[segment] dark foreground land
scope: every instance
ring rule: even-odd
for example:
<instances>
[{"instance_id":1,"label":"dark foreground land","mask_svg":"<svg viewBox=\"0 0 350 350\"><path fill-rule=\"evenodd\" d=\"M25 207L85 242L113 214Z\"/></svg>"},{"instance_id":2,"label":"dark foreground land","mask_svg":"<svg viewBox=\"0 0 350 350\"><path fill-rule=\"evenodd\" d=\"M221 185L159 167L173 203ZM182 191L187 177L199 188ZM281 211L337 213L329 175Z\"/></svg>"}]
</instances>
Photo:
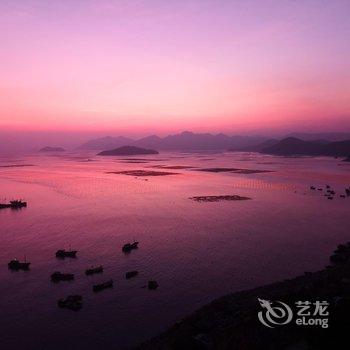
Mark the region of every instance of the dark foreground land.
<instances>
[{"instance_id":1,"label":"dark foreground land","mask_svg":"<svg viewBox=\"0 0 350 350\"><path fill-rule=\"evenodd\" d=\"M166 332L138 346L138 350L159 349L192 349L263 350L346 349L350 348L350 243L344 245L340 245L331 258L331 264L319 272L311 273L306 273L302 276L250 290L239 292L217 299L176 324ZM272 301L281 301L293 308L293 318L290 323L269 328L263 325L258 319L258 312L263 310L257 298ZM317 301L328 301L328 328L323 328L319 325L296 325L297 311L294 306L297 301L309 301L313 303ZM311 309L311 316L315 309Z\"/></svg>"}]
</instances>

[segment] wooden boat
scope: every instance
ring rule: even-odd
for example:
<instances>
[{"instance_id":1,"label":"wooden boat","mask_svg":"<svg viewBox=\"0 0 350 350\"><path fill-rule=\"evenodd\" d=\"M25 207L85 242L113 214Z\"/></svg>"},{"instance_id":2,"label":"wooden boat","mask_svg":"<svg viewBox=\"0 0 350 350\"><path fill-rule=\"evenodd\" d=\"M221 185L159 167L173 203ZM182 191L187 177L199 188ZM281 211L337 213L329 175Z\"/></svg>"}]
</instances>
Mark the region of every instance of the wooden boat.
<instances>
[{"instance_id":1,"label":"wooden boat","mask_svg":"<svg viewBox=\"0 0 350 350\"><path fill-rule=\"evenodd\" d=\"M98 273L102 273L103 271L103 266L101 265L96 267L91 267L91 268L86 270L85 273L87 275L92 275Z\"/></svg>"},{"instance_id":2,"label":"wooden boat","mask_svg":"<svg viewBox=\"0 0 350 350\"><path fill-rule=\"evenodd\" d=\"M66 258L64 257L76 258L77 251L75 250L67 250L69 251L63 250L57 250L55 254L57 258Z\"/></svg>"},{"instance_id":3,"label":"wooden boat","mask_svg":"<svg viewBox=\"0 0 350 350\"><path fill-rule=\"evenodd\" d=\"M58 272L54 272L51 276L51 281L55 282L66 281L73 280L74 278L74 274L64 273Z\"/></svg>"},{"instance_id":4,"label":"wooden boat","mask_svg":"<svg viewBox=\"0 0 350 350\"><path fill-rule=\"evenodd\" d=\"M111 280L104 282L100 284L93 285L93 290L94 292L98 292L108 288L113 288L113 281L111 278Z\"/></svg>"},{"instance_id":5,"label":"wooden boat","mask_svg":"<svg viewBox=\"0 0 350 350\"><path fill-rule=\"evenodd\" d=\"M130 251L138 248L138 246L139 242L135 241L132 243L128 243L123 246L122 249L123 252L126 253L130 252Z\"/></svg>"},{"instance_id":6,"label":"wooden boat","mask_svg":"<svg viewBox=\"0 0 350 350\"><path fill-rule=\"evenodd\" d=\"M11 260L8 264L9 269L14 270L28 270L30 265L30 262L20 262L19 260L15 259L13 260Z\"/></svg>"},{"instance_id":7,"label":"wooden boat","mask_svg":"<svg viewBox=\"0 0 350 350\"><path fill-rule=\"evenodd\" d=\"M153 290L157 289L158 288L158 284L157 281L151 280L152 281L148 281L148 289Z\"/></svg>"},{"instance_id":8,"label":"wooden boat","mask_svg":"<svg viewBox=\"0 0 350 350\"><path fill-rule=\"evenodd\" d=\"M138 275L138 271L128 271L130 272L126 272L125 277L127 279L133 278L134 277Z\"/></svg>"},{"instance_id":9,"label":"wooden boat","mask_svg":"<svg viewBox=\"0 0 350 350\"><path fill-rule=\"evenodd\" d=\"M57 303L60 308L66 308L71 310L76 311L80 310L82 307L82 296L80 295L69 295L67 298L63 299L59 299Z\"/></svg>"},{"instance_id":10,"label":"wooden boat","mask_svg":"<svg viewBox=\"0 0 350 350\"><path fill-rule=\"evenodd\" d=\"M27 202L25 202L21 200L13 200L8 203L0 203L0 209L10 208L13 209L19 209L25 207L27 207Z\"/></svg>"}]
</instances>

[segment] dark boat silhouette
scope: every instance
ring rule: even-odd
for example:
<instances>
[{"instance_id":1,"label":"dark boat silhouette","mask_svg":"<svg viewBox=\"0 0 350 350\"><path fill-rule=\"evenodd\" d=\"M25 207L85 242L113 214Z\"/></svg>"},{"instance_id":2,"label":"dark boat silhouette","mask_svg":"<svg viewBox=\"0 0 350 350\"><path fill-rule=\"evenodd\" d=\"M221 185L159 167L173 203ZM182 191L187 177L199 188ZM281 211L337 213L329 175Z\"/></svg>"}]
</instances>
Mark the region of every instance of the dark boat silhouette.
<instances>
[{"instance_id":1,"label":"dark boat silhouette","mask_svg":"<svg viewBox=\"0 0 350 350\"><path fill-rule=\"evenodd\" d=\"M122 251L125 253L132 252L130 251L138 248L138 246L139 242L135 241L133 243L129 243L125 244L122 248Z\"/></svg>"},{"instance_id":2,"label":"dark boat silhouette","mask_svg":"<svg viewBox=\"0 0 350 350\"><path fill-rule=\"evenodd\" d=\"M9 269L14 270L29 270L30 262L20 262L19 260L15 259L13 260L11 260L8 264Z\"/></svg>"},{"instance_id":3,"label":"dark boat silhouette","mask_svg":"<svg viewBox=\"0 0 350 350\"><path fill-rule=\"evenodd\" d=\"M138 271L128 271L130 272L126 272L125 277L127 279L133 278L134 277L138 275Z\"/></svg>"},{"instance_id":4,"label":"dark boat silhouette","mask_svg":"<svg viewBox=\"0 0 350 350\"><path fill-rule=\"evenodd\" d=\"M152 281L148 281L148 289L153 290L157 289L158 288L158 284L157 281L151 280Z\"/></svg>"},{"instance_id":5,"label":"dark boat silhouette","mask_svg":"<svg viewBox=\"0 0 350 350\"><path fill-rule=\"evenodd\" d=\"M98 292L108 288L113 288L113 280L109 280L109 281L104 282L100 284L93 285L93 290L94 292Z\"/></svg>"},{"instance_id":6,"label":"dark boat silhouette","mask_svg":"<svg viewBox=\"0 0 350 350\"><path fill-rule=\"evenodd\" d=\"M77 251L75 250L67 250L69 251L63 250L57 250L55 254L57 258L66 258L64 257L76 258Z\"/></svg>"},{"instance_id":7,"label":"dark boat silhouette","mask_svg":"<svg viewBox=\"0 0 350 350\"><path fill-rule=\"evenodd\" d=\"M1 204L0 202L0 209L8 208L15 209L19 209L25 207L27 207L27 202L25 202L21 200L13 200L8 203L5 203Z\"/></svg>"},{"instance_id":8,"label":"dark boat silhouette","mask_svg":"<svg viewBox=\"0 0 350 350\"><path fill-rule=\"evenodd\" d=\"M312 190L316 190L316 187L314 186L310 186L311 191Z\"/></svg>"},{"instance_id":9,"label":"dark boat silhouette","mask_svg":"<svg viewBox=\"0 0 350 350\"><path fill-rule=\"evenodd\" d=\"M80 310L82 307L82 296L80 295L69 295L67 298L63 299L59 299L57 303L60 308L66 308L71 310L76 311Z\"/></svg>"},{"instance_id":10,"label":"dark boat silhouette","mask_svg":"<svg viewBox=\"0 0 350 350\"><path fill-rule=\"evenodd\" d=\"M74 279L74 274L64 273L59 272L55 271L51 276L51 280L52 282L69 281Z\"/></svg>"},{"instance_id":11,"label":"dark boat silhouette","mask_svg":"<svg viewBox=\"0 0 350 350\"><path fill-rule=\"evenodd\" d=\"M87 275L92 275L98 273L102 273L103 271L103 266L101 265L96 267L91 267L91 268L86 270L85 273Z\"/></svg>"}]
</instances>

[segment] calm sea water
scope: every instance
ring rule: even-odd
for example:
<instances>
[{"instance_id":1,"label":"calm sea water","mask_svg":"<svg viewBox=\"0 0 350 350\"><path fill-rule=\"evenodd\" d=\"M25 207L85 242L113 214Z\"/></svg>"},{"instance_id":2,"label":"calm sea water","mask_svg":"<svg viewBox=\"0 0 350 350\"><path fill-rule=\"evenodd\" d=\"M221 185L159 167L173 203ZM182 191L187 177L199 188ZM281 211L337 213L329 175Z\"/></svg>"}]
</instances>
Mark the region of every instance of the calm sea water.
<instances>
[{"instance_id":1,"label":"calm sea water","mask_svg":"<svg viewBox=\"0 0 350 350\"><path fill-rule=\"evenodd\" d=\"M131 157L97 157L92 154L69 153L60 155L35 155L0 158L0 199L25 198L29 207L16 211L5 209L0 211L0 338L1 349L95 349L101 346L113 349L124 349L157 334L207 302L228 293L264 284L322 268L337 244L350 240L350 198L339 198L339 191L350 185L350 165L333 158L285 158L243 153L167 153L143 157L149 160L139 163L129 163L122 159ZM160 170L149 167L156 165L182 165L200 168L217 167L274 170L270 173L242 174L201 172L194 169L171 170L178 175L140 178L106 172L128 170ZM250 201L199 203L188 199L193 196L235 194L251 197ZM78 312L57 308L57 300L70 294L83 294L84 307ZM10 272L7 267L8 261L15 257L23 259L25 255L31 263L30 271ZM55 250L70 247L79 250L77 259L58 260L54 256ZM50 274L55 271L74 273L76 279L72 282L51 283ZM309 191L309 185L324 186L330 184L338 193L333 200L327 200L321 191ZM92 293L92 285L110 278L114 279L115 287L97 294ZM140 242L139 249L128 255L123 255L121 245L136 238ZM84 270L92 265L103 265L105 269L103 275L85 276ZM160 286L155 292L143 287L152 279L157 280ZM135 279L125 280L124 273L131 270L139 270L139 275ZM33 165L20 167L4 167L9 165Z\"/></svg>"}]
</instances>

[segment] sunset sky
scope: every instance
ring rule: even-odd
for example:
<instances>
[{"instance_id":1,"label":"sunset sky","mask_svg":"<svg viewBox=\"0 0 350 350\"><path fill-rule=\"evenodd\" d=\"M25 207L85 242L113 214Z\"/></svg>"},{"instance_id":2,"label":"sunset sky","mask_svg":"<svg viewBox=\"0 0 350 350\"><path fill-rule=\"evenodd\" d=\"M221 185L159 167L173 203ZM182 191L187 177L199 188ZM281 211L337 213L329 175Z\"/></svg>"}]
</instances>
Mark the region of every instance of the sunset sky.
<instances>
[{"instance_id":1,"label":"sunset sky","mask_svg":"<svg viewBox=\"0 0 350 350\"><path fill-rule=\"evenodd\" d=\"M182 130L265 133L263 132L350 130L350 0L195 0L45 0L0 0L0 131L51 130L66 131L73 130L133 134L174 132Z\"/></svg>"}]
</instances>

